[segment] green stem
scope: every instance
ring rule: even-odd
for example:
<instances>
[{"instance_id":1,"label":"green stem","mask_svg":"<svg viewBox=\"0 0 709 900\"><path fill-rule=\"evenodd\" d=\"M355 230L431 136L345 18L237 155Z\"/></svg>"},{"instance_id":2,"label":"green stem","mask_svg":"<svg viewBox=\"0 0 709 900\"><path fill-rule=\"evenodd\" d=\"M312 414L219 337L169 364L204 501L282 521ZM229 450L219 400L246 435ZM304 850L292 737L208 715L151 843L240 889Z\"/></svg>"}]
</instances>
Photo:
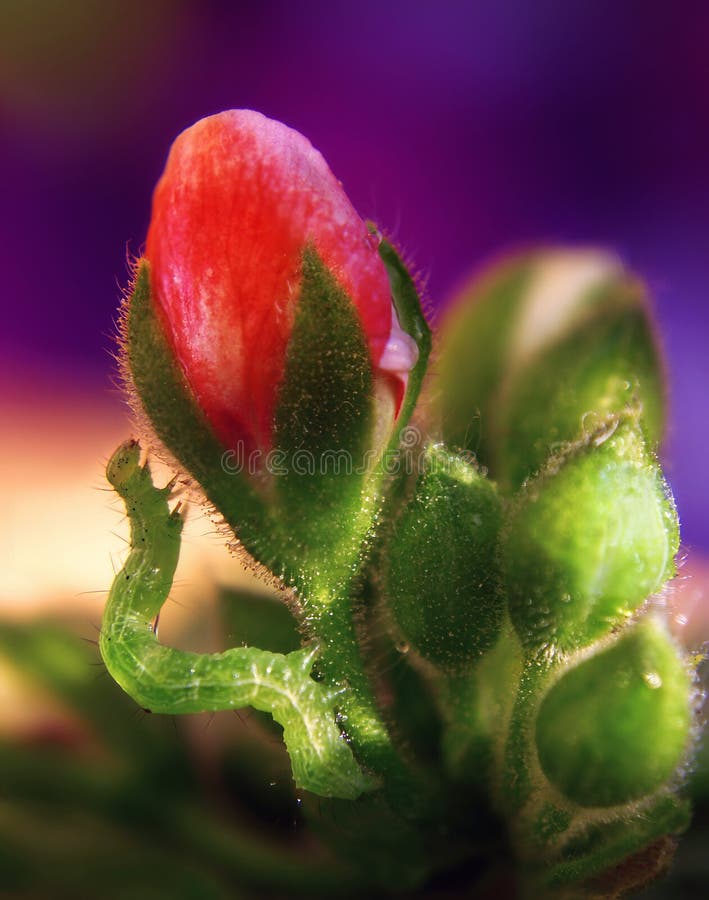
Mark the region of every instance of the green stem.
<instances>
[{"instance_id":1,"label":"green stem","mask_svg":"<svg viewBox=\"0 0 709 900\"><path fill-rule=\"evenodd\" d=\"M510 721L502 767L502 776L499 782L503 809L516 814L529 801L533 791L533 779L530 770L530 750L533 740L532 729L538 707L538 700L552 664L543 657L528 657L524 664Z\"/></svg>"},{"instance_id":2,"label":"green stem","mask_svg":"<svg viewBox=\"0 0 709 900\"><path fill-rule=\"evenodd\" d=\"M320 652L316 664L319 674L337 695L338 719L351 741L356 754L368 770L383 777L385 790L397 807L403 804L408 816L412 813L424 789L420 779L404 762L384 722L364 663L353 617L351 596L344 591L325 604L306 604L306 621L311 634L317 639Z\"/></svg>"}]
</instances>

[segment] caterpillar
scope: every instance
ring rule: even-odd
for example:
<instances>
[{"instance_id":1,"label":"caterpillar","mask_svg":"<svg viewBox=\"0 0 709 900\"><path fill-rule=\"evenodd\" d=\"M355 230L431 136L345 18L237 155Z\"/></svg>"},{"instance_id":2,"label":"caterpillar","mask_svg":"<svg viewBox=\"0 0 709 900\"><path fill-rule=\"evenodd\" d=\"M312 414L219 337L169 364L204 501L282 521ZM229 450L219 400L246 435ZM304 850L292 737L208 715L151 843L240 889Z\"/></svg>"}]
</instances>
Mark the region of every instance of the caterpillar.
<instances>
[{"instance_id":1,"label":"caterpillar","mask_svg":"<svg viewBox=\"0 0 709 900\"><path fill-rule=\"evenodd\" d=\"M282 727L297 787L325 797L354 799L377 784L359 766L335 720L336 691L310 677L318 652L316 647L305 647L285 655L251 647L235 647L219 653L192 653L171 648L158 642L155 624L172 585L179 556L183 519L179 506L171 511L168 502L171 484L161 489L154 486L148 463L140 465L141 446L132 439L116 449L107 466L107 479L124 502L130 523L130 551L122 569L116 574L105 609L99 643L102 656L111 676L141 707L155 713L174 714L238 709L247 706L269 713Z\"/></svg>"}]
</instances>

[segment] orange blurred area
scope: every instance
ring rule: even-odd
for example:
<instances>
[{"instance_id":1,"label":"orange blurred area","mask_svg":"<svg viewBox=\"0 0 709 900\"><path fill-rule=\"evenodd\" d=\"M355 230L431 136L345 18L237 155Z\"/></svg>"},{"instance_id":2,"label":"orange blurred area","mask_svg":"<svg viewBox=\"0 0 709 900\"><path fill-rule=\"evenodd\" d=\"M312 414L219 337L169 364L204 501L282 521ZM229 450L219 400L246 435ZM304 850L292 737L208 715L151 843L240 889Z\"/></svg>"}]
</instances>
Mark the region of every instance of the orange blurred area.
<instances>
[{"instance_id":1,"label":"orange blurred area","mask_svg":"<svg viewBox=\"0 0 709 900\"><path fill-rule=\"evenodd\" d=\"M128 526L120 503L105 482L103 467L116 446L132 433L128 412L117 396L86 387L86 381L46 376L25 378L7 375L0 379L0 414L3 424L0 465L0 490L4 509L0 521L0 618L29 619L47 615L64 616L98 624L108 588L127 551ZM179 630L181 620L205 617L217 586L242 587L272 596L273 592L226 549L226 541L203 510L193 505L188 512L180 563L166 618ZM683 560L667 594L673 631L693 650L709 639L709 562L690 554ZM171 473L156 460L151 460L157 483L169 481Z\"/></svg>"},{"instance_id":2,"label":"orange blurred area","mask_svg":"<svg viewBox=\"0 0 709 900\"><path fill-rule=\"evenodd\" d=\"M683 645L692 650L702 650L709 641L709 561L703 556L690 554L680 563L677 576L671 584L670 604L670 620L672 629Z\"/></svg>"},{"instance_id":3,"label":"orange blurred area","mask_svg":"<svg viewBox=\"0 0 709 900\"><path fill-rule=\"evenodd\" d=\"M108 588L126 553L128 528L120 503L105 482L103 467L117 445L132 434L127 410L116 397L73 383L47 377L43 380L4 379L0 402L3 430L0 466L0 488L4 509L0 521L0 548L2 571L0 582L0 617L29 618L49 614L75 614L98 622ZM226 541L202 510L193 506L189 511L173 599L196 608L201 600L209 604L215 583L270 592L226 550ZM156 483L166 482L172 475L153 459Z\"/></svg>"},{"instance_id":4,"label":"orange blurred area","mask_svg":"<svg viewBox=\"0 0 709 900\"><path fill-rule=\"evenodd\" d=\"M14 373L0 378L0 414L3 427L0 462L0 494L3 504L0 520L0 621L67 621L78 638L96 639L107 592L128 551L128 525L121 504L105 482L103 467L117 445L132 434L128 411L116 396L88 387L89 379ZM252 593L274 593L226 549L226 537L220 534L202 509L192 506L188 511L176 582L161 617L160 634L164 642L199 651L222 649L223 637L215 606L218 587L245 588ZM0 658L0 734L34 739L51 733L52 739L69 740L80 737L81 727L56 698L18 674L10 663ZM153 459L156 483L166 483L172 474Z\"/></svg>"}]
</instances>

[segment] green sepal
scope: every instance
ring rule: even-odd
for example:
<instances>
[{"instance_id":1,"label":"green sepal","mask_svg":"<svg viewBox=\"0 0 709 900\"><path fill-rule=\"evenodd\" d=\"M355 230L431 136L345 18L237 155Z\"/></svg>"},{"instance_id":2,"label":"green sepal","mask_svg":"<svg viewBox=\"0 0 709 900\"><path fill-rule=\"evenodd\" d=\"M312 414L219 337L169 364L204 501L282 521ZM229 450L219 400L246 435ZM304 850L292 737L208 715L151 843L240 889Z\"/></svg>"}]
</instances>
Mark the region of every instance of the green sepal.
<instances>
[{"instance_id":1,"label":"green sepal","mask_svg":"<svg viewBox=\"0 0 709 900\"><path fill-rule=\"evenodd\" d=\"M303 281L293 329L288 346L285 371L279 392L274 425L274 445L283 462L283 473L276 481L275 496L280 515L294 526L281 528L299 544L289 552L306 569L332 570L332 582L341 563L350 567L377 511L392 456L398 454L402 430L414 410L426 370L432 339L413 280L391 245L382 239L378 249L389 279L394 310L401 328L417 343L418 358L408 377L406 392L395 420L386 420L393 412L388 403L379 404L368 344L355 305L312 247L303 254Z\"/></svg>"},{"instance_id":2,"label":"green sepal","mask_svg":"<svg viewBox=\"0 0 709 900\"><path fill-rule=\"evenodd\" d=\"M428 445L421 458L423 472L417 478L413 494L395 523L389 546L384 577L389 607L401 636L424 658L449 672L470 664L492 646L500 630L504 609L495 559L500 521L500 504L494 486L468 461L438 445Z\"/></svg>"},{"instance_id":3,"label":"green sepal","mask_svg":"<svg viewBox=\"0 0 709 900\"><path fill-rule=\"evenodd\" d=\"M338 713L359 758L374 772L389 772L387 788L392 796L410 794L412 782L381 717L365 666L355 615L356 584L372 546L372 536L379 520L389 474L383 458L399 444L399 427L415 400L427 354L422 354L397 417L388 384L377 375L355 305L312 249L307 249L303 261L303 282L275 417L276 448L290 458L303 449L315 463L314 474L300 474L292 467L274 482L272 497L279 533L287 538L288 561L283 574L296 588L304 626L321 651L315 667L321 679L338 693ZM413 320L420 309L415 292L406 296L408 316ZM408 286L403 268L400 274L401 292ZM334 465L320 468L324 454Z\"/></svg>"},{"instance_id":4,"label":"green sepal","mask_svg":"<svg viewBox=\"0 0 709 900\"><path fill-rule=\"evenodd\" d=\"M686 798L662 791L650 804L644 805L634 812L611 821L598 821L582 830L565 845L557 860L546 869L537 881L536 890L553 897L605 900L622 896L646 884L660 873L669 863L673 849L671 838L687 830L692 814Z\"/></svg>"},{"instance_id":5,"label":"green sepal","mask_svg":"<svg viewBox=\"0 0 709 900\"><path fill-rule=\"evenodd\" d=\"M125 307L122 325L122 348L129 393L138 401L155 435L182 467L199 485L210 502L222 515L249 550L265 564L272 563L274 554L269 542L271 531L263 503L245 476L231 471L225 463L225 449L216 437L198 405L169 345L151 299L149 262L143 258L137 266L134 287Z\"/></svg>"},{"instance_id":6,"label":"green sepal","mask_svg":"<svg viewBox=\"0 0 709 900\"><path fill-rule=\"evenodd\" d=\"M610 807L641 799L658 790L672 778L688 749L691 724L691 682L686 665L661 624L649 616L609 646L567 671L549 690L542 700L536 723L536 745L542 769L549 780L562 794L582 807Z\"/></svg>"},{"instance_id":7,"label":"green sepal","mask_svg":"<svg viewBox=\"0 0 709 900\"><path fill-rule=\"evenodd\" d=\"M324 264L314 249L308 247L303 255L301 288L292 332L288 343L284 376L279 389L274 426L274 446L282 461L282 474L276 476L275 499L280 511L297 530L296 538L306 545L323 550L346 539L349 526L361 506L362 485L371 464L365 455L374 443L374 399L372 366L366 339L354 303Z\"/></svg>"},{"instance_id":8,"label":"green sepal","mask_svg":"<svg viewBox=\"0 0 709 900\"><path fill-rule=\"evenodd\" d=\"M605 419L600 428L549 461L545 469L522 489L509 515L502 539L502 557L511 619L524 646L531 652L555 649L567 651L588 645L625 621L649 595L658 590L675 572L674 558L679 544L678 522L673 500L655 457L647 450L636 411Z\"/></svg>"},{"instance_id":9,"label":"green sepal","mask_svg":"<svg viewBox=\"0 0 709 900\"><path fill-rule=\"evenodd\" d=\"M383 238L379 244L379 253L387 271L395 310L399 324L403 331L413 339L418 349L418 358L408 377L407 389L397 419L397 428L398 432L407 424L416 405L427 368L431 349L431 333L422 310L420 298L413 279L392 245ZM398 433L394 437L390 449L398 443Z\"/></svg>"}]
</instances>

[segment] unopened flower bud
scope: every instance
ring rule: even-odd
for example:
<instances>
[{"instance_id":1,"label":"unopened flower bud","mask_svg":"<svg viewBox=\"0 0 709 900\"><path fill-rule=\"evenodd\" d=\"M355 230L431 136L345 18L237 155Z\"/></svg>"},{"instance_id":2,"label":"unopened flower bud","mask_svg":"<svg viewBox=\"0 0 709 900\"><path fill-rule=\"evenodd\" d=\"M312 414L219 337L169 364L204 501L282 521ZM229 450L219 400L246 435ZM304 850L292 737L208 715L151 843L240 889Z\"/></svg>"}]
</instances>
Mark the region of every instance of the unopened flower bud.
<instances>
[{"instance_id":1,"label":"unopened flower bud","mask_svg":"<svg viewBox=\"0 0 709 900\"><path fill-rule=\"evenodd\" d=\"M300 133L250 110L231 110L200 121L177 137L155 192L146 248L153 299L167 337L199 405L224 446L270 449L273 444L273 422L287 365L288 347L302 299L305 253L309 248L340 290L350 299L365 337L373 374L388 380L398 405L409 371L416 359L416 346L398 327L386 271L377 251L377 241L355 211L323 158ZM327 294L322 299L322 315L329 314Z\"/></svg>"},{"instance_id":2,"label":"unopened flower bud","mask_svg":"<svg viewBox=\"0 0 709 900\"><path fill-rule=\"evenodd\" d=\"M420 351L416 341L399 325L390 278L393 252L359 217L320 154L297 132L252 110L232 110L201 120L177 137L155 192L144 262L139 266L136 287L125 317L125 368L128 381L154 433L203 488L208 497L234 527L252 520L259 542L269 538L258 504L282 510L278 516L323 521L322 542L333 526L327 515L338 508L350 517L362 504L363 479L401 426L402 402Z\"/></svg>"},{"instance_id":3,"label":"unopened flower bud","mask_svg":"<svg viewBox=\"0 0 709 900\"><path fill-rule=\"evenodd\" d=\"M388 552L385 577L389 607L402 638L425 659L444 669L453 670L475 659L492 646L501 626L504 606L500 591L497 563L497 542L500 523L500 503L494 485L468 461L440 446L432 445L425 450L423 470L418 476L413 493L396 522Z\"/></svg>"},{"instance_id":4,"label":"unopened flower bud","mask_svg":"<svg viewBox=\"0 0 709 900\"><path fill-rule=\"evenodd\" d=\"M650 617L634 627L608 648L603 649L565 673L551 688L542 702L536 725L536 743L542 769L551 782L567 797L584 807L608 807L639 799L661 788L673 775L688 749L691 723L691 681L686 664L673 644L663 624Z\"/></svg>"},{"instance_id":5,"label":"unopened flower bud","mask_svg":"<svg viewBox=\"0 0 709 900\"><path fill-rule=\"evenodd\" d=\"M474 452L505 489L514 489L543 465L551 452L595 429L602 418L632 404L642 409L643 427L653 448L661 437L664 413L663 373L643 287L609 254L593 250L550 249L533 252L502 262L474 281L451 306L439 338L439 365L429 388L445 441Z\"/></svg>"},{"instance_id":6,"label":"unopened flower bud","mask_svg":"<svg viewBox=\"0 0 709 900\"><path fill-rule=\"evenodd\" d=\"M648 451L635 413L609 417L600 429L549 462L548 466L525 486L516 499L505 530L502 554L511 618L522 644L530 651L559 649L565 651L588 645L625 621L649 595L657 591L675 571L674 560L679 540L676 510L656 459Z\"/></svg>"}]
</instances>

